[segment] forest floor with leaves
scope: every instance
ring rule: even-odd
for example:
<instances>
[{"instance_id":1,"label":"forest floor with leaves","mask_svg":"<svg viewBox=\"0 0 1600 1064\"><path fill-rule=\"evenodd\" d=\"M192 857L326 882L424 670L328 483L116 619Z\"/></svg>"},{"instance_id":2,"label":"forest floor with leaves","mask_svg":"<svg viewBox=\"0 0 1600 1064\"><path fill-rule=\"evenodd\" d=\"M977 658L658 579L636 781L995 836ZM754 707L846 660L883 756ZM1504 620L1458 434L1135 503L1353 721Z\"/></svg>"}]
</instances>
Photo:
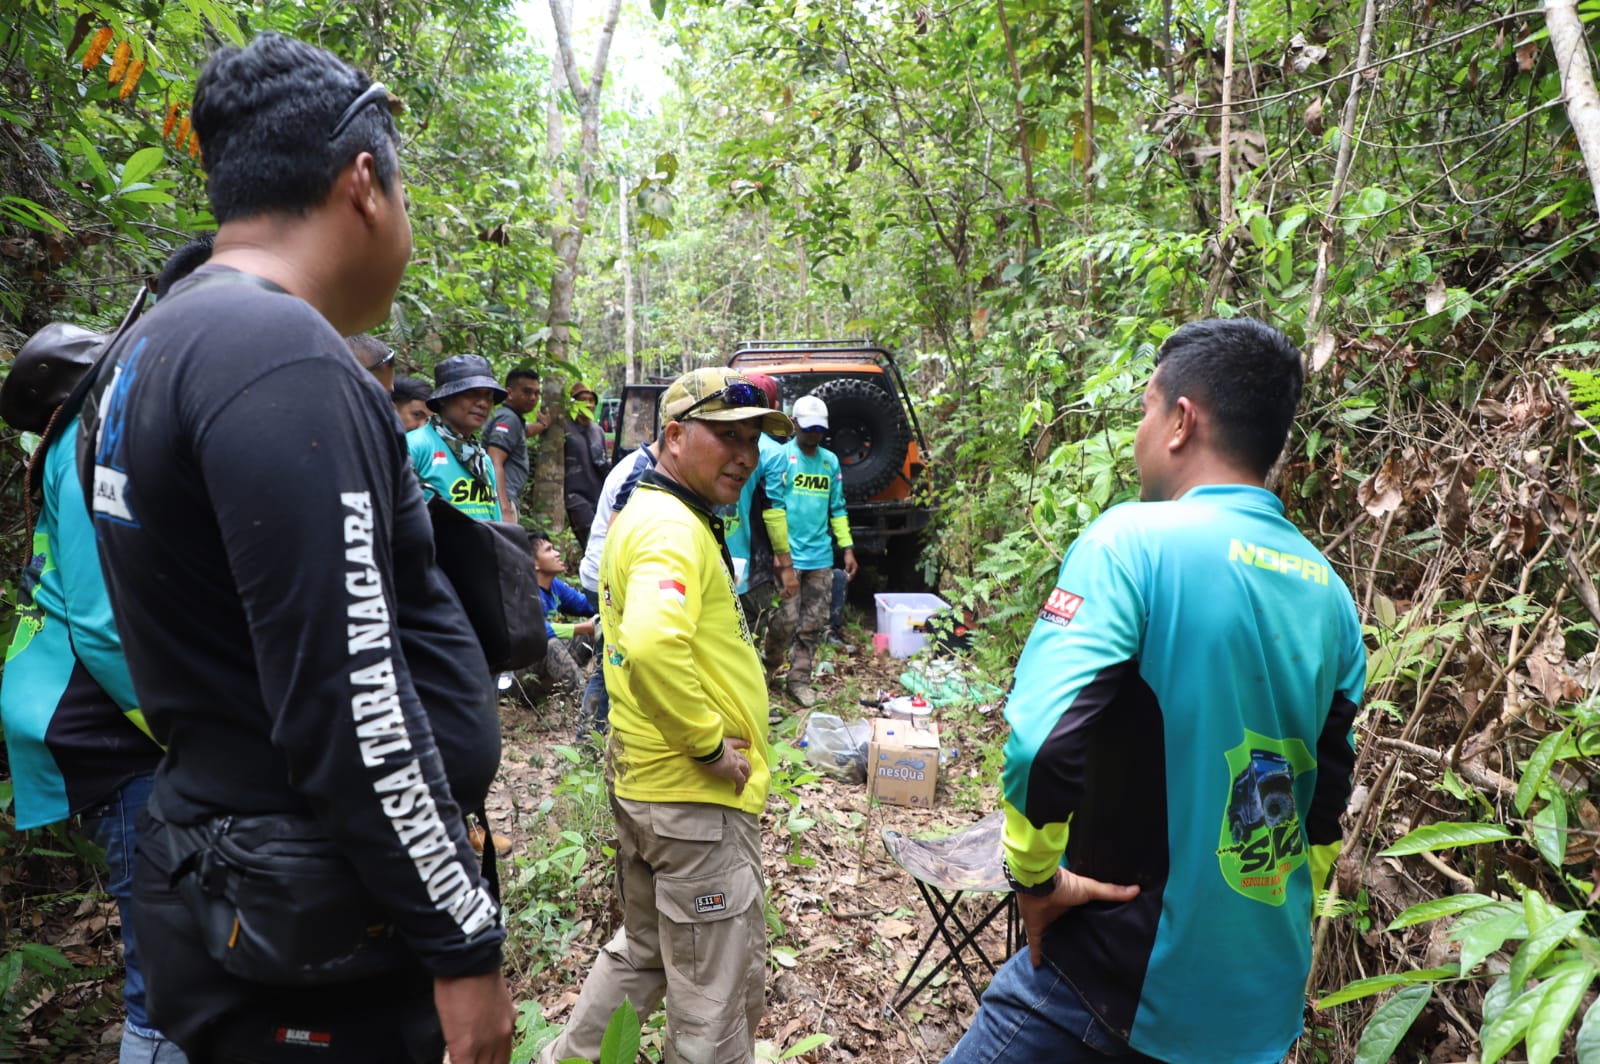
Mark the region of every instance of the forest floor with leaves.
<instances>
[{"instance_id":1,"label":"forest floor with leaves","mask_svg":"<svg viewBox=\"0 0 1600 1064\"><path fill-rule=\"evenodd\" d=\"M947 713L941 723L944 745L960 752L941 772L935 806L925 810L870 802L864 785L811 774L797 756L780 764L763 824L763 860L769 899L768 1009L757 1035L764 1057L776 1060L817 1033L829 1038L802 1055L804 1060L939 1061L962 1035L976 1007L972 994L952 966L898 1014L885 1008L934 925L911 879L886 853L882 832L943 835L971 824L996 808L995 775L982 754L1002 742L1003 723L992 709ZM512 992L524 1015L517 1060L566 1020L597 949L619 926L611 870L612 827L596 758L572 746L572 708L559 700L518 698L503 701L504 744L501 769L487 802L491 824L514 845L500 866L511 938L507 953ZM44 991L16 1022L21 1056L0 1059L57 1060L70 1064L110 1064L116 1059L121 1017L118 915L93 868L65 833L34 842L22 859L0 861L0 885L34 899L8 931L58 951L76 967L62 985ZM859 698L895 690L906 662L871 653L870 634L853 629L854 653L826 652L834 671L816 681L823 698L813 711L849 717L874 715ZM780 747L796 748L808 715L775 696L774 704L791 712L771 733ZM659 1059L660 1013L643 1025L644 1053ZM1003 919L982 938L989 957L1004 956ZM986 895L968 895L962 913L978 912ZM936 945L919 971L926 972L945 952Z\"/></svg>"},{"instance_id":2,"label":"forest floor with leaves","mask_svg":"<svg viewBox=\"0 0 1600 1064\"><path fill-rule=\"evenodd\" d=\"M947 968L899 1014L886 1008L934 925L912 879L889 857L881 833L944 835L969 825L997 808L996 779L980 754L1001 744L1004 724L993 707L952 712L941 719L942 745L958 753L941 771L935 806L920 810L870 801L865 786L823 775L790 786L806 766L781 761L763 824L763 861L769 900L768 1010L757 1033L764 1057L778 1060L812 1035L826 1034L829 1041L804 1054L804 1060L939 1061L958 1040L975 1012L975 1000L954 966ZM539 1002L542 1023L565 1023L596 950L619 926L608 856L588 852L583 876L550 876L533 855L570 827L573 802L539 810L552 794L580 792L591 783L592 761L573 761L568 709L550 704L508 709L501 775L488 801L495 829L513 840L508 896L513 908L524 895L517 883L520 853L525 883L577 882L575 924L555 923L571 937L558 938L549 963L514 953L514 997ZM905 661L872 654L869 634L853 631L854 653L828 652L834 672L815 681L822 698L811 713L832 712L847 718L875 715L859 698L898 690ZM774 695L774 705L791 712L772 732L775 743L795 748L808 715ZM982 938L990 958L1005 956L1003 920L996 920ZM660 1015L645 1025L645 1052L657 1056ZM970 920L993 895L967 895L960 911ZM937 944L918 971L925 973L946 953ZM591 793L590 813L609 828L610 820Z\"/></svg>"}]
</instances>

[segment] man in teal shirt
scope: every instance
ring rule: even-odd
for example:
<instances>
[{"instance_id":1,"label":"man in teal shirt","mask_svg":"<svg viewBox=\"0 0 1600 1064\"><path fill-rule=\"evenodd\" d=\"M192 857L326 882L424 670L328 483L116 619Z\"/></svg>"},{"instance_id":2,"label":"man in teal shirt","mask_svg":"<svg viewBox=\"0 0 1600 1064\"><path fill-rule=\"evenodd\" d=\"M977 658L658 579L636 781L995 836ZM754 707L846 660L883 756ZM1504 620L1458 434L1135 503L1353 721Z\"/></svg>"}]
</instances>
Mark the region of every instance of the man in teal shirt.
<instances>
[{"instance_id":1,"label":"man in teal shirt","mask_svg":"<svg viewBox=\"0 0 1600 1064\"><path fill-rule=\"evenodd\" d=\"M426 403L433 414L428 423L407 433L406 439L411 463L428 498L440 497L476 520L500 520L502 515L494 467L477 437L495 405L508 395L495 379L488 361L480 355L456 355L439 363L435 372L435 388Z\"/></svg>"},{"instance_id":2,"label":"man in teal shirt","mask_svg":"<svg viewBox=\"0 0 1600 1064\"><path fill-rule=\"evenodd\" d=\"M830 425L825 402L809 394L796 400L793 417L799 434L783 447L776 462L762 461L770 507L763 516L776 544L785 530L793 565L799 580L799 595L786 599L771 624L765 644L765 661L770 673L778 667L792 643L792 659L785 690L801 708L810 708L817 699L811 683L815 652L828 616L831 599L834 541L843 551L846 576L853 579L857 567L842 488L841 468L837 455L819 446Z\"/></svg>"},{"instance_id":3,"label":"man in teal shirt","mask_svg":"<svg viewBox=\"0 0 1600 1064\"><path fill-rule=\"evenodd\" d=\"M1108 1060L1178 1064L1278 1064L1301 1032L1314 900L1337 857L1354 759L1351 728L1364 690L1366 658L1353 598L1329 563L1293 524L1264 482L1286 441L1303 385L1301 355L1280 331L1249 318L1186 323L1166 338L1147 388L1133 447L1142 501L1111 508L1078 535L1042 602L1006 703L1004 871L1018 895L1028 945L997 972L966 1035L944 1064L1075 1064Z\"/></svg>"},{"instance_id":4,"label":"man in teal shirt","mask_svg":"<svg viewBox=\"0 0 1600 1064\"><path fill-rule=\"evenodd\" d=\"M780 511L776 515L776 527L770 527L764 517L760 528L752 523L753 518L767 512L766 473L773 468L780 476L787 463L784 443L764 433L758 441L760 465L747 481L737 504L724 515L726 542L735 566L740 604L753 638L759 641L763 638L777 600L773 583L777 582L776 592L786 599L798 594L798 582L788 549L787 530ZM778 385L775 379L763 374L749 374L750 381L762 389L774 409L779 408Z\"/></svg>"},{"instance_id":5,"label":"man in teal shirt","mask_svg":"<svg viewBox=\"0 0 1600 1064\"><path fill-rule=\"evenodd\" d=\"M143 717L111 611L75 457L80 428L80 395L69 394L107 340L104 335L71 325L54 322L25 343L0 393L0 417L14 428L43 435L27 471L24 491L39 493L30 557L18 596L17 619L0 688L0 714L12 777L16 828L28 830L81 814L83 833L104 849L110 879L107 888L119 907L125 964L124 1001L126 1014L120 1049L122 1064L184 1063L183 1052L152 1025L148 1015L140 941L133 928L131 886L137 819L146 804L162 752Z\"/></svg>"}]
</instances>

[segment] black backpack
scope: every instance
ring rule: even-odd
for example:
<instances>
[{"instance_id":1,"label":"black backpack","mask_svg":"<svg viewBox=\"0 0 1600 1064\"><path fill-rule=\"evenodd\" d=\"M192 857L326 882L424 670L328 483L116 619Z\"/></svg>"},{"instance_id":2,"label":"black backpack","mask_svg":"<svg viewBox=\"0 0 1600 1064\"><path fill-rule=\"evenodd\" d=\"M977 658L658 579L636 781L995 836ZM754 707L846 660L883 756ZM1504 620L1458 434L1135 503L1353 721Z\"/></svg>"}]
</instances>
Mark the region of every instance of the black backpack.
<instances>
[{"instance_id":1,"label":"black backpack","mask_svg":"<svg viewBox=\"0 0 1600 1064\"><path fill-rule=\"evenodd\" d=\"M471 518L440 497L430 498L428 508L433 525L437 563L456 590L493 672L517 671L543 662L546 652L545 618L526 533L518 524Z\"/></svg>"}]
</instances>

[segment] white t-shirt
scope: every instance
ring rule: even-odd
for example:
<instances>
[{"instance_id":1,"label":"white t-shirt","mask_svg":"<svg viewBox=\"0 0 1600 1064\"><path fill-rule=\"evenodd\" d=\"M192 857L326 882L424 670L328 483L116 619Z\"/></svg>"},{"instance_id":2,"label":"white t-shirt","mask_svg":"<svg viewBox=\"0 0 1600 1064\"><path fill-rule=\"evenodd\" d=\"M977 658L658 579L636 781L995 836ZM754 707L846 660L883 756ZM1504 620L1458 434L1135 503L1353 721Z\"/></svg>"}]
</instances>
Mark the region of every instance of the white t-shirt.
<instances>
[{"instance_id":1,"label":"white t-shirt","mask_svg":"<svg viewBox=\"0 0 1600 1064\"><path fill-rule=\"evenodd\" d=\"M607 531L613 513L624 507L644 472L655 466L656 460L648 444L623 457L607 476L604 482L584 555L578 569L583 589L598 594L600 562Z\"/></svg>"}]
</instances>

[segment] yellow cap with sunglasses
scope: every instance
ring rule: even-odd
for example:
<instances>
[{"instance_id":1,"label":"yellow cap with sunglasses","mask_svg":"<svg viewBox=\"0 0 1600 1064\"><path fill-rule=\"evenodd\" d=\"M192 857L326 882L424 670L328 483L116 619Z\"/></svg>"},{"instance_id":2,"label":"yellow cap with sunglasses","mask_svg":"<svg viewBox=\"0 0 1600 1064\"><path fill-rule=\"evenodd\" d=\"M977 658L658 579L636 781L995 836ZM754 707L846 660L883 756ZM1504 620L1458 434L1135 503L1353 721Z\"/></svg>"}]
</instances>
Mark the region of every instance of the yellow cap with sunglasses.
<instances>
[{"instance_id":1,"label":"yellow cap with sunglasses","mask_svg":"<svg viewBox=\"0 0 1600 1064\"><path fill-rule=\"evenodd\" d=\"M794 425L790 418L780 411L770 409L766 393L746 377L726 368L709 367L695 370L678 377L668 388L661 399L661 413L666 420L739 421L760 418L762 430L775 437L786 437L794 434Z\"/></svg>"}]
</instances>

